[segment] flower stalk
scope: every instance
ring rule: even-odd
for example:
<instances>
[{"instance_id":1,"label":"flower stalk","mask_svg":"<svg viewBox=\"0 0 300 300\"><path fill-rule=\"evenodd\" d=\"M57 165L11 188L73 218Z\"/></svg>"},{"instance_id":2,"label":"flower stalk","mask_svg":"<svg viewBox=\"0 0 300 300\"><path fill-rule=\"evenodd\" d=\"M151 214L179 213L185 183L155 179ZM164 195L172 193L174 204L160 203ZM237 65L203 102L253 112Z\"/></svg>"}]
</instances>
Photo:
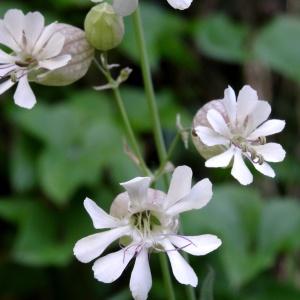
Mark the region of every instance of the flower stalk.
<instances>
[{"instance_id":1,"label":"flower stalk","mask_svg":"<svg viewBox=\"0 0 300 300\"><path fill-rule=\"evenodd\" d=\"M164 161L167 155L167 153L162 133L161 126L158 109L156 102L155 96L149 63L146 46L142 23L139 9L138 7L133 16L133 21L137 44L140 52L141 66L144 83L145 86L146 96L150 113L152 120L153 128L153 132L156 146L160 162Z\"/></svg>"},{"instance_id":2,"label":"flower stalk","mask_svg":"<svg viewBox=\"0 0 300 300\"><path fill-rule=\"evenodd\" d=\"M138 162L138 166L139 166L144 176L151 176L151 173L147 166L141 153L139 145L134 133L132 126L129 119L119 87L119 83L113 78L108 67L106 54L102 55L102 60L104 60L104 66L102 66L95 58L94 61L96 65L106 78L108 81L108 87L112 89L113 93L115 99L120 113L125 127L125 130L131 146L133 148L134 154L137 158Z\"/></svg>"}]
</instances>

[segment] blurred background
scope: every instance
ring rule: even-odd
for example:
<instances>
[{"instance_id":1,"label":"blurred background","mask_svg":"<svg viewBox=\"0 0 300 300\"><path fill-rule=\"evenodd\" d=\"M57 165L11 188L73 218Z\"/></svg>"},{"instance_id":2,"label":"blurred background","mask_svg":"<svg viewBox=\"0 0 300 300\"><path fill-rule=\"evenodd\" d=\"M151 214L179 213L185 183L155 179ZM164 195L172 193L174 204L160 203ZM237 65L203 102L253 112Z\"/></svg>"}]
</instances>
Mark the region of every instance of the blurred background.
<instances>
[{"instance_id":1,"label":"blurred background","mask_svg":"<svg viewBox=\"0 0 300 300\"><path fill-rule=\"evenodd\" d=\"M169 145L175 134L175 118L177 113L181 114L183 124L189 127L196 111L209 100L220 98L229 83L237 92L246 82L257 90L261 99L271 101L272 117L287 120L287 126L283 133L270 139L281 143L287 151L287 157L283 163L273 165L278 175L274 181L255 172L254 184L250 187L242 187L224 170L204 169L204 160L199 156L191 143L188 151L181 145L177 148L173 161L175 165L186 164L192 167L196 179L208 177L215 183L213 200L205 209L183 215L183 230L188 234L212 233L222 237L223 245L217 251L203 258L191 258L191 264L199 276L199 286L196 290L200 300L212 300L211 287L217 300L300 300L300 93L300 0L194 0L190 9L182 12L171 9L165 0L149 1L141 0L141 7L160 113L166 141ZM60 88L49 88L38 85L32 85L39 102L31 112L14 106L11 91L0 97L0 300L52 299L121 300L131 299L128 287L132 264L116 284L102 284L94 280L91 267L75 261L72 252L73 245L78 239L94 232L91 221L81 205L87 195L108 210L115 195L122 190L118 183L138 175L138 170L123 151L124 134L120 117L110 92L95 92L91 87L105 83L96 68L92 67L86 77L72 86ZM130 16L126 20L126 36L121 46L109 54L110 62L132 67L134 71L127 83L122 86L122 93L135 130L138 134L145 157L151 167L157 167L157 157L151 132L151 123L143 93L138 53L135 43L131 21ZM43 13L49 22L57 20L81 27L91 4L89 0L0 0L1 19L8 8L20 8L27 12L37 10ZM154 284L148 299L165 300L157 255L151 255L151 265ZM178 300L185 298L184 288L173 279Z\"/></svg>"}]
</instances>

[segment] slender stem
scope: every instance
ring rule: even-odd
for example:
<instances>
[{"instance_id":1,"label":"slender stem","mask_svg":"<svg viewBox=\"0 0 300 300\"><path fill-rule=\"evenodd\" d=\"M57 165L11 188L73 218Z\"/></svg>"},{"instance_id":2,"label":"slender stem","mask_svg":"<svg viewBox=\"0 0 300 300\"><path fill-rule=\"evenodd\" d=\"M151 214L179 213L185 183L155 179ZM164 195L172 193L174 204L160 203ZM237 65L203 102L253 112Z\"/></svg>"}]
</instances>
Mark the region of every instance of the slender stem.
<instances>
[{"instance_id":1,"label":"slender stem","mask_svg":"<svg viewBox=\"0 0 300 300\"><path fill-rule=\"evenodd\" d=\"M166 148L163 137L159 115L155 97L151 74L148 58L146 45L140 12L138 8L133 15L133 21L134 27L137 43L140 53L141 65L144 84L146 92L146 96L152 120L154 137L156 146L158 153L160 164L162 165L167 158L167 153ZM193 289L191 286L187 286L186 290L187 298L190 300L195 300L195 294ZM161 258L161 266L164 273L168 273L169 278L169 268L165 257L163 262ZM172 288L172 282L167 280L166 274L164 274L165 284L169 287L170 284ZM164 175L164 182L167 188L168 184L168 177ZM173 291L173 298L168 298L171 300L176 299Z\"/></svg>"},{"instance_id":2,"label":"slender stem","mask_svg":"<svg viewBox=\"0 0 300 300\"><path fill-rule=\"evenodd\" d=\"M154 137L156 146L158 153L159 158L161 162L165 159L166 155L166 149L162 133L159 115L155 97L155 95L151 75L146 46L142 23L139 8L138 8L133 15L133 19L134 27L137 43L140 53L142 73L144 81L146 96L150 112L152 120Z\"/></svg>"},{"instance_id":3,"label":"slender stem","mask_svg":"<svg viewBox=\"0 0 300 300\"><path fill-rule=\"evenodd\" d=\"M120 91L118 87L114 88L113 89L113 93L115 98L124 123L128 138L129 138L130 143L133 148L133 150L138 159L139 165L144 175L147 176L151 175L150 171L149 170L146 165L142 155L140 151L138 143L136 139L130 122L124 104L123 100L121 96Z\"/></svg>"},{"instance_id":4,"label":"slender stem","mask_svg":"<svg viewBox=\"0 0 300 300\"><path fill-rule=\"evenodd\" d=\"M169 146L167 154L163 162L160 166L155 174L154 181L158 180L160 176L164 173L166 167L169 162L170 161L175 149L177 144L180 139L180 133L178 132L177 131L176 135L173 140L170 146Z\"/></svg>"},{"instance_id":5,"label":"slender stem","mask_svg":"<svg viewBox=\"0 0 300 300\"><path fill-rule=\"evenodd\" d=\"M125 128L129 141L138 160L138 164L141 169L141 170L145 176L150 176L152 175L146 164L142 155L136 138L129 119L120 91L118 84L117 85L115 81L112 77L109 71L109 70L104 69L99 62L95 59L94 60L94 61L96 65L106 78L111 85L112 87L113 93L123 121Z\"/></svg>"},{"instance_id":6,"label":"slender stem","mask_svg":"<svg viewBox=\"0 0 300 300\"><path fill-rule=\"evenodd\" d=\"M164 280L167 290L168 300L175 300L175 294L173 288L171 277L170 275L168 261L165 253L161 253L159 254L160 262L161 266Z\"/></svg>"}]
</instances>

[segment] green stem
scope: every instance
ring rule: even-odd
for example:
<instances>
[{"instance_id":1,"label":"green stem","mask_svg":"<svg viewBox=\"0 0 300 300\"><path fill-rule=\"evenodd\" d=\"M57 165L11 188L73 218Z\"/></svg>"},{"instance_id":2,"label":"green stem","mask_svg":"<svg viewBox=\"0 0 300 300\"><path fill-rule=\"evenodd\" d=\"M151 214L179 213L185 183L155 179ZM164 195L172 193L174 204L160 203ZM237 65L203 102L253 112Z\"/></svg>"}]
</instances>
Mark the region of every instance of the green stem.
<instances>
[{"instance_id":1,"label":"green stem","mask_svg":"<svg viewBox=\"0 0 300 300\"><path fill-rule=\"evenodd\" d=\"M160 164L163 165L168 156L167 154L166 147L164 142L158 110L155 97L150 68L148 58L146 45L140 12L138 8L133 15L133 21L136 38L138 47L140 52L141 65L144 84L146 92L146 96L152 120L154 137L156 146L158 153ZM195 300L195 295L194 290L191 286L187 286L186 290L187 298L190 300ZM161 265L163 273L167 273L169 278L170 276L168 264L165 257L163 262L161 258ZM172 289L172 298L169 298L169 300L175 299L171 279L168 282L166 275L164 274L164 278L166 286ZM164 176L166 188L168 187L168 177Z\"/></svg>"},{"instance_id":2,"label":"green stem","mask_svg":"<svg viewBox=\"0 0 300 300\"><path fill-rule=\"evenodd\" d=\"M164 280L167 290L168 300L175 300L175 294L173 288L171 277L170 275L168 261L165 253L161 253L159 254L160 262L161 266Z\"/></svg>"},{"instance_id":3,"label":"green stem","mask_svg":"<svg viewBox=\"0 0 300 300\"><path fill-rule=\"evenodd\" d=\"M162 174L164 173L166 166L170 161L175 149L177 144L180 139L180 133L178 132L177 131L176 135L173 140L171 144L168 149L167 155L155 174L154 181L157 181Z\"/></svg>"},{"instance_id":4,"label":"green stem","mask_svg":"<svg viewBox=\"0 0 300 300\"><path fill-rule=\"evenodd\" d=\"M133 19L134 27L137 43L140 53L141 65L145 88L147 100L152 120L154 137L156 146L158 153L159 158L161 162L164 160L167 154L165 144L163 138L160 121L158 110L156 102L154 90L152 81L150 68L148 58L145 40L141 18L139 8L138 8L133 15Z\"/></svg>"},{"instance_id":5,"label":"green stem","mask_svg":"<svg viewBox=\"0 0 300 300\"><path fill-rule=\"evenodd\" d=\"M108 70L104 69L99 62L95 59L94 58L94 62L99 69L101 71L108 81L112 86L113 93L123 121L125 128L126 133L134 153L138 160L138 165L145 176L149 176L151 177L152 175L146 164L142 155L136 138L129 119L120 91L119 86L118 86Z\"/></svg>"},{"instance_id":6,"label":"green stem","mask_svg":"<svg viewBox=\"0 0 300 300\"><path fill-rule=\"evenodd\" d=\"M119 88L115 87L117 88L113 88L113 93L115 98L124 123L128 138L130 143L133 148L133 150L138 159L139 165L142 171L145 176L151 176L151 173L147 167L145 163L142 155L139 148L138 143L136 139L130 122L124 104L123 100L121 96Z\"/></svg>"}]
</instances>

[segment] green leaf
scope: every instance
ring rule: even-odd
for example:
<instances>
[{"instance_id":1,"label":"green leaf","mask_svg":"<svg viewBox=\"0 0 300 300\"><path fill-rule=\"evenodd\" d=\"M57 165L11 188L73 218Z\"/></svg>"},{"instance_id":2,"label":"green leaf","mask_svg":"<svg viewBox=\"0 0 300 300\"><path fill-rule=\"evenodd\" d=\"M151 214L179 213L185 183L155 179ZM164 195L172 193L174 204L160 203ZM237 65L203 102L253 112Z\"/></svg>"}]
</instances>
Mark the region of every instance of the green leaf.
<instances>
[{"instance_id":1,"label":"green leaf","mask_svg":"<svg viewBox=\"0 0 300 300\"><path fill-rule=\"evenodd\" d=\"M214 195L207 207L200 211L193 211L183 215L183 227L186 232L197 235L210 233L218 235L222 242L222 246L216 251L219 255L226 275L231 286L236 288L241 286L255 277L260 271L264 269L267 263L267 257L258 252L253 251L253 243L255 243L257 229L260 218L261 204L261 200L256 191L250 188L225 185L214 188Z\"/></svg>"},{"instance_id":2,"label":"green leaf","mask_svg":"<svg viewBox=\"0 0 300 300\"><path fill-rule=\"evenodd\" d=\"M53 209L39 200L9 198L0 200L0 218L15 225L17 229L16 235L12 241L12 248L10 252L12 260L20 264L24 265L40 267L49 266L64 266L68 264L73 257L73 248L77 240L94 232L94 228L88 215L83 208L83 200L75 202L67 211L60 211Z\"/></svg>"},{"instance_id":3,"label":"green leaf","mask_svg":"<svg viewBox=\"0 0 300 300\"><path fill-rule=\"evenodd\" d=\"M39 167L41 183L46 192L50 195L57 204L64 204L76 189L81 185L91 185L96 183L99 179L101 172L101 168L108 164L113 159L117 149L122 147L121 143L119 139L120 135L118 130L108 124L104 123L89 127L77 144L71 144L63 149L59 148L47 148L40 158L39 163Z\"/></svg>"},{"instance_id":4,"label":"green leaf","mask_svg":"<svg viewBox=\"0 0 300 300\"><path fill-rule=\"evenodd\" d=\"M212 300L214 299L213 294L213 290L215 277L215 273L213 269L210 266L208 272L203 281L200 292L200 296L199 300Z\"/></svg>"},{"instance_id":5,"label":"green leaf","mask_svg":"<svg viewBox=\"0 0 300 300\"><path fill-rule=\"evenodd\" d=\"M198 47L205 55L218 60L234 63L241 63L245 61L249 54L246 44L249 33L249 28L242 24L234 22L228 17L226 15L216 14L196 22L193 34Z\"/></svg>"},{"instance_id":6,"label":"green leaf","mask_svg":"<svg viewBox=\"0 0 300 300\"><path fill-rule=\"evenodd\" d=\"M10 160L10 176L12 185L14 189L18 192L24 192L29 190L35 185L36 181L36 174L35 165L34 154L27 140L22 136L18 136L13 145Z\"/></svg>"},{"instance_id":7,"label":"green leaf","mask_svg":"<svg viewBox=\"0 0 300 300\"><path fill-rule=\"evenodd\" d=\"M273 261L276 257L277 253L284 251L288 251L295 250L300 248L300 242L298 238L300 230L300 206L296 199L287 199L282 198L278 199L274 199L267 203L263 209L259 231L258 242L258 246L260 250L270 256Z\"/></svg>"},{"instance_id":8,"label":"green leaf","mask_svg":"<svg viewBox=\"0 0 300 300\"><path fill-rule=\"evenodd\" d=\"M25 131L43 142L45 146L37 160L38 164L38 177L42 187L51 200L57 204L62 205L68 201L76 189L84 185L93 185L99 180L102 168L109 165L110 161L115 160L116 155L121 155L122 146L120 129L116 122L109 102L103 93L98 93L91 91L82 91L75 94L71 94L67 100L59 104L50 106L41 103L37 105L36 109L29 112L25 112L18 110L12 111L12 117Z\"/></svg>"},{"instance_id":9,"label":"green leaf","mask_svg":"<svg viewBox=\"0 0 300 300\"><path fill-rule=\"evenodd\" d=\"M55 214L39 202L30 200L6 199L1 199L0 204L0 216L13 223L18 225L18 231L11 253L12 258L17 262L22 264L34 266L55 265L64 265L68 263L72 257L72 253L69 245L60 241L58 237L58 225Z\"/></svg>"},{"instance_id":10,"label":"green leaf","mask_svg":"<svg viewBox=\"0 0 300 300\"><path fill-rule=\"evenodd\" d=\"M273 20L261 30L256 39L254 45L255 56L264 63L280 73L281 74L295 80L300 81L300 58L299 54L300 42L299 38L300 34L300 22L299 18L287 16L279 16Z\"/></svg>"}]
</instances>

